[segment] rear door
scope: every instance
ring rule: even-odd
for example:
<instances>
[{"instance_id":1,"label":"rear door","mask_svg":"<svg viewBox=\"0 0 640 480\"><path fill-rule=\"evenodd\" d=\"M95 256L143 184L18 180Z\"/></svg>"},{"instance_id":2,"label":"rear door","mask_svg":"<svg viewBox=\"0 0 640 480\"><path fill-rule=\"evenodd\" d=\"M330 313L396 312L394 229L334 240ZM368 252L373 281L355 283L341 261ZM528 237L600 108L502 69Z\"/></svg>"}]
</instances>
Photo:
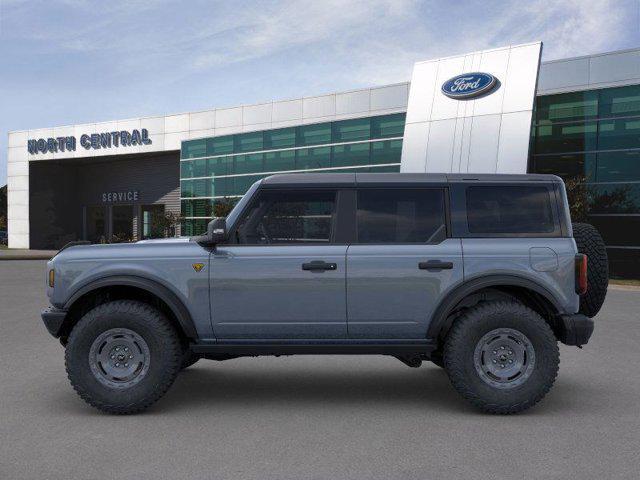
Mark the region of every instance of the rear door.
<instances>
[{"instance_id":1,"label":"rear door","mask_svg":"<svg viewBox=\"0 0 640 480\"><path fill-rule=\"evenodd\" d=\"M359 187L357 191L356 241L349 246L347 253L347 305L348 333L350 338L425 339L430 317L446 290L463 280L461 240L450 238L447 214L447 191L445 187L375 188Z\"/></svg>"}]
</instances>

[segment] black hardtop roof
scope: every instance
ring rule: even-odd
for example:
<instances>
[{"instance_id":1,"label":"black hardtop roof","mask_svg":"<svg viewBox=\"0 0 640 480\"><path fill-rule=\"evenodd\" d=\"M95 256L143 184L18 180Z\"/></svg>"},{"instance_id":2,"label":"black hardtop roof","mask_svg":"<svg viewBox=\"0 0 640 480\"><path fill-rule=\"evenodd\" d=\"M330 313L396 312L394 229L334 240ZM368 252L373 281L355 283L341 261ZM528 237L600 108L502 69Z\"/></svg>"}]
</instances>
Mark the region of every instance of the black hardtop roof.
<instances>
[{"instance_id":1,"label":"black hardtop roof","mask_svg":"<svg viewBox=\"0 0 640 480\"><path fill-rule=\"evenodd\" d=\"M542 174L469 174L460 173L456 174L434 173L293 173L274 175L264 178L261 183L265 186L279 187L284 186L330 186L343 187L361 185L393 185L412 184L473 183L477 182L488 183L556 182L563 182L560 178L554 175Z\"/></svg>"}]
</instances>

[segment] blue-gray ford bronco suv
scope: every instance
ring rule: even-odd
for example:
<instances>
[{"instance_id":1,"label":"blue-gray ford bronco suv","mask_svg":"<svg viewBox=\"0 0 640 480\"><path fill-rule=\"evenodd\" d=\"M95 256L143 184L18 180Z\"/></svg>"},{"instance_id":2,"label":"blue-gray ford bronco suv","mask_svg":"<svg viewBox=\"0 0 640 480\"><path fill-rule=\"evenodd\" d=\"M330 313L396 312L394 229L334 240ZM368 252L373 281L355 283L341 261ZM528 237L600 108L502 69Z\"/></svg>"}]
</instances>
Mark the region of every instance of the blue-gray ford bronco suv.
<instances>
[{"instance_id":1,"label":"blue-gray ford bronco suv","mask_svg":"<svg viewBox=\"0 0 640 480\"><path fill-rule=\"evenodd\" d=\"M558 341L577 347L587 343L607 290L607 254L599 234L591 225L571 223L565 187L560 178L550 175L392 174L343 173L275 175L256 182L226 218L213 219L201 237L142 241L130 244L72 245L62 249L47 265L46 280L51 306L41 314L48 331L66 347L66 369L72 386L84 401L103 411L122 414L142 411L164 395L180 371L202 358L219 361L248 356L307 354L377 354L393 356L412 368L427 360L445 369L455 390L483 411L506 414L526 410L544 397L556 379L559 363Z\"/></svg>"}]
</instances>

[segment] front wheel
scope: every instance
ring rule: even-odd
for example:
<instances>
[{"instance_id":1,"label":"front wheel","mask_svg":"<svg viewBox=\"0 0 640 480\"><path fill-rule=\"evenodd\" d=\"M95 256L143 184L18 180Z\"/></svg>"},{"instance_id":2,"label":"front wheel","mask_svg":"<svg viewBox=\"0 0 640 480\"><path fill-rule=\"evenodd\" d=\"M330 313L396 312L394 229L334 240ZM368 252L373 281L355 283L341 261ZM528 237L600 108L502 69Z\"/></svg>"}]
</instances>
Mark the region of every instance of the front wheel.
<instances>
[{"instance_id":1,"label":"front wheel","mask_svg":"<svg viewBox=\"0 0 640 480\"><path fill-rule=\"evenodd\" d=\"M454 387L463 397L482 410L489 413L504 414L516 413L530 408L545 396L555 381L559 365L559 352L556 339L549 325L534 311L520 303L499 301L483 303L470 309L456 321L446 338L444 350L444 366Z\"/></svg>"},{"instance_id":2,"label":"front wheel","mask_svg":"<svg viewBox=\"0 0 640 480\"><path fill-rule=\"evenodd\" d=\"M148 304L129 300L120 300L99 305L84 315L73 328L66 347L65 359L68 376L73 387L82 399L99 410L110 413L127 414L142 411L163 396L172 384L181 366L182 352L178 336L174 328L162 313Z\"/></svg>"}]
</instances>

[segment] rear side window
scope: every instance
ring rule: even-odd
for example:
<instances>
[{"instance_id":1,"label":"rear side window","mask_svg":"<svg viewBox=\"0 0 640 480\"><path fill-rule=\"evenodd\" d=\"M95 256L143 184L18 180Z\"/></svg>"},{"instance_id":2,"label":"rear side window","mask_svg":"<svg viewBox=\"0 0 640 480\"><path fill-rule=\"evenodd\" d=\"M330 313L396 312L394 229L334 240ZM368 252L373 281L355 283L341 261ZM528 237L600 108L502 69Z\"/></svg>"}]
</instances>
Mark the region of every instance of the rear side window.
<instances>
[{"instance_id":1,"label":"rear side window","mask_svg":"<svg viewBox=\"0 0 640 480\"><path fill-rule=\"evenodd\" d=\"M444 194L443 189L363 189L358 191L357 198L357 221L358 243L436 243L442 241L446 236Z\"/></svg>"},{"instance_id":2,"label":"rear side window","mask_svg":"<svg viewBox=\"0 0 640 480\"><path fill-rule=\"evenodd\" d=\"M552 213L549 191L545 186L497 186L475 186L466 188L466 198L468 229L470 233L483 234L532 234L551 233L556 230Z\"/></svg>"}]
</instances>

